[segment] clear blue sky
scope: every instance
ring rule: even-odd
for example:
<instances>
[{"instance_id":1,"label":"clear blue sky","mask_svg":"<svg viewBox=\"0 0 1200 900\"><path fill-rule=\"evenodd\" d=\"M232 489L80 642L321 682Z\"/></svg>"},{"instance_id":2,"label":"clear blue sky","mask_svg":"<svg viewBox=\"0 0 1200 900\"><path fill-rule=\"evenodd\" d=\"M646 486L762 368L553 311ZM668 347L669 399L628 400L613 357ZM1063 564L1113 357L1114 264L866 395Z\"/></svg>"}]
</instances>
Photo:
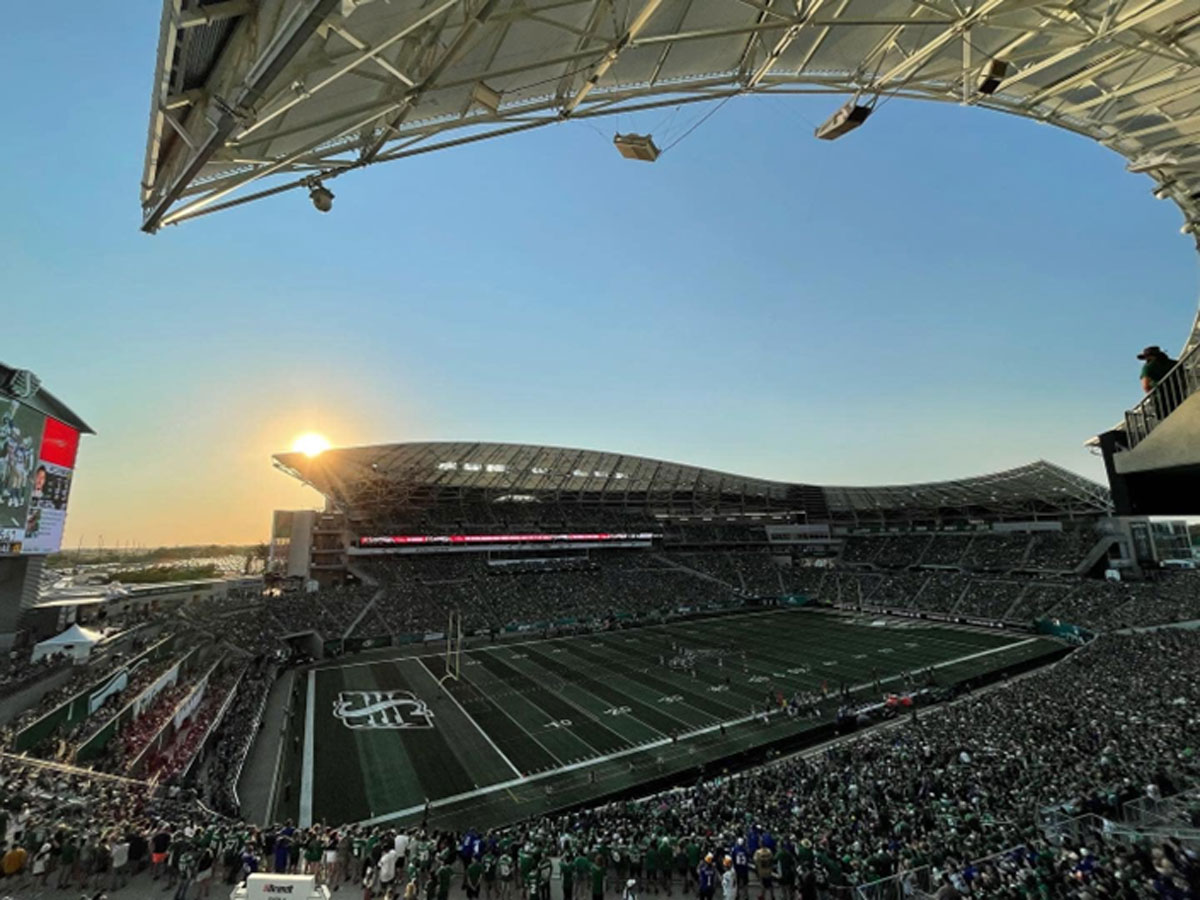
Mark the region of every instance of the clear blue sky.
<instances>
[{"instance_id":1,"label":"clear blue sky","mask_svg":"<svg viewBox=\"0 0 1200 900\"><path fill-rule=\"evenodd\" d=\"M160 3L126 0L72 28L34 3L8 8L2 95L6 134L0 145L7 213L0 221L3 318L0 360L34 370L99 432L83 444L68 526L68 544L264 540L272 506L315 502L270 467L269 454L311 428L342 444L428 439L501 440L602 448L784 479L859 484L959 477L1046 458L1100 480L1103 469L1080 445L1138 399L1138 350L1149 342L1178 351L1197 305L1196 256L1175 208L1151 197L1149 179L1125 173L1123 159L1077 136L985 111L889 101L861 131L831 145L812 139L812 129L837 103L829 99L745 99L731 102L653 166L622 160L610 144L613 129L651 131L665 144L704 113L698 108L566 125L383 166L337 180L335 212L320 217L298 193L144 236L137 202Z\"/></svg>"}]
</instances>

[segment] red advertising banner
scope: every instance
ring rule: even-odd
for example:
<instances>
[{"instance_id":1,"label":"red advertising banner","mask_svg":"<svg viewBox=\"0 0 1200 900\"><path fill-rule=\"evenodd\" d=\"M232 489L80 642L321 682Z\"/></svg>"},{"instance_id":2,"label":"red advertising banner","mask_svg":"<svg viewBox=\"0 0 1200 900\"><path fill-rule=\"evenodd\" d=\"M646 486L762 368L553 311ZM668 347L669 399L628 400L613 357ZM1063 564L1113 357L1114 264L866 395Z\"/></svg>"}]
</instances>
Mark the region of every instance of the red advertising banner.
<instances>
[{"instance_id":1,"label":"red advertising banner","mask_svg":"<svg viewBox=\"0 0 1200 900\"><path fill-rule=\"evenodd\" d=\"M653 533L571 533L567 534L504 534L482 535L421 535L365 536L359 538L358 545L363 548L376 547L419 545L545 543L624 541L649 541L659 536Z\"/></svg>"},{"instance_id":2,"label":"red advertising banner","mask_svg":"<svg viewBox=\"0 0 1200 900\"><path fill-rule=\"evenodd\" d=\"M55 419L48 417L45 421L40 453L40 461L68 469L74 469L79 442L79 431Z\"/></svg>"}]
</instances>

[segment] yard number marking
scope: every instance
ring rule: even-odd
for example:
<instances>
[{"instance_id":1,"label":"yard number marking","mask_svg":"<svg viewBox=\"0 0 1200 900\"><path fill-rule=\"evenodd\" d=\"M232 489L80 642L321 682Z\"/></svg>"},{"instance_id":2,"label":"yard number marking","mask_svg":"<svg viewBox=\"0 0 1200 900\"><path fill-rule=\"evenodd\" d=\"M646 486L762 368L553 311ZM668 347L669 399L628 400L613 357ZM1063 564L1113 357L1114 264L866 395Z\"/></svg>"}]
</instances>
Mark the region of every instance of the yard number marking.
<instances>
[{"instance_id":1,"label":"yard number marking","mask_svg":"<svg viewBox=\"0 0 1200 900\"><path fill-rule=\"evenodd\" d=\"M552 720L547 723L545 727L557 729L564 728L568 728L573 726L572 720L568 718L557 720Z\"/></svg>"},{"instance_id":2,"label":"yard number marking","mask_svg":"<svg viewBox=\"0 0 1200 900\"><path fill-rule=\"evenodd\" d=\"M684 698L680 695L677 694L673 695L665 695L660 697L657 702L671 704L681 702Z\"/></svg>"},{"instance_id":3,"label":"yard number marking","mask_svg":"<svg viewBox=\"0 0 1200 900\"><path fill-rule=\"evenodd\" d=\"M631 707L627 706L620 706L618 707L610 707L603 711L605 715L614 716L614 717L631 713Z\"/></svg>"}]
</instances>

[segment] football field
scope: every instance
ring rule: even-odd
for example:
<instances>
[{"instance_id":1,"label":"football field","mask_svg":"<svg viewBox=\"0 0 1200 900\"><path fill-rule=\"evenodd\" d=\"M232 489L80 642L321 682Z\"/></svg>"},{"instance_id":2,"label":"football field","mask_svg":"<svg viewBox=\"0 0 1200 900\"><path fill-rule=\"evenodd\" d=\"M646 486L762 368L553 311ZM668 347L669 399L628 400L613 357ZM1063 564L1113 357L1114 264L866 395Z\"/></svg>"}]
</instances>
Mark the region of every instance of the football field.
<instances>
[{"instance_id":1,"label":"football field","mask_svg":"<svg viewBox=\"0 0 1200 900\"><path fill-rule=\"evenodd\" d=\"M757 612L560 639L501 642L462 652L460 679L438 682L446 667L442 655L403 655L358 662L330 662L303 675L298 719L303 731L291 764L297 790L276 813L306 822L409 821L420 819L427 799L435 822L485 826L510 821L711 764L734 753L813 729L831 717L840 685L864 689L863 698L880 696L870 685L877 678L899 690L903 673L932 666L941 685L1060 650L1061 645L1041 638L928 624L913 620L850 617L800 609ZM779 714L764 722L761 715L769 696L824 692L830 692L820 719Z\"/></svg>"}]
</instances>

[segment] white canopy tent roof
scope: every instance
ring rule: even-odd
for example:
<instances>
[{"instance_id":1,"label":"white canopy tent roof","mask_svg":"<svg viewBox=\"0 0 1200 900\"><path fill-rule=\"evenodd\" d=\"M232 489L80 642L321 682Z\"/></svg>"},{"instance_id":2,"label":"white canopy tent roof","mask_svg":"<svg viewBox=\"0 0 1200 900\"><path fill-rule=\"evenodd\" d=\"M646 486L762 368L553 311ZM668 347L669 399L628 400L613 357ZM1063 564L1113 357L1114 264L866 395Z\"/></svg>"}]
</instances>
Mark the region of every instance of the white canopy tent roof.
<instances>
[{"instance_id":1,"label":"white canopy tent roof","mask_svg":"<svg viewBox=\"0 0 1200 900\"><path fill-rule=\"evenodd\" d=\"M90 654L92 649L103 637L100 633L73 624L63 632L36 644L31 655L31 661L35 662L43 657L64 653L79 661L86 660Z\"/></svg>"}]
</instances>

